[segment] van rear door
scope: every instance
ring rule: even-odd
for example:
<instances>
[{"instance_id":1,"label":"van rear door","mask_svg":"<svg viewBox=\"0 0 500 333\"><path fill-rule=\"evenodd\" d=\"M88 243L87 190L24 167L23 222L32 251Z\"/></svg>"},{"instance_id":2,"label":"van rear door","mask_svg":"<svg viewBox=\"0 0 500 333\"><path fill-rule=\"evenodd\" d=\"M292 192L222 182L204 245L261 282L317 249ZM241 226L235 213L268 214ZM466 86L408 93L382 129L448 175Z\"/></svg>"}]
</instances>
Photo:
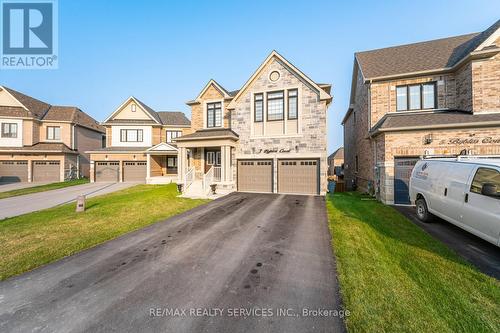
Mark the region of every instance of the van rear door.
<instances>
[{"instance_id":1,"label":"van rear door","mask_svg":"<svg viewBox=\"0 0 500 333\"><path fill-rule=\"evenodd\" d=\"M464 210L463 221L466 229L480 237L496 245L499 245L500 229L500 169L494 167L480 166L476 168L464 201ZM483 188L486 183L489 190L496 189L496 194L483 192Z\"/></svg>"}]
</instances>

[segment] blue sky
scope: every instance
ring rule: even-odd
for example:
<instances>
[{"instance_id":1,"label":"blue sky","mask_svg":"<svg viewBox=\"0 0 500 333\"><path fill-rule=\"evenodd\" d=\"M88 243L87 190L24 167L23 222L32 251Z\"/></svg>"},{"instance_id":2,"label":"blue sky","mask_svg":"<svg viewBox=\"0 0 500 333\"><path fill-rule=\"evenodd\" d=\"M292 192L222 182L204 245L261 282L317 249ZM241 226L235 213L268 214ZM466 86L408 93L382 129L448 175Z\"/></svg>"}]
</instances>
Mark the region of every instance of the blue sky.
<instances>
[{"instance_id":1,"label":"blue sky","mask_svg":"<svg viewBox=\"0 0 500 333\"><path fill-rule=\"evenodd\" d=\"M481 31L500 18L500 0L450 1L259 1L135 1L59 0L59 68L55 70L18 70L0 71L0 83L52 104L77 106L101 121L129 96L134 95L156 110L180 110L190 116L190 111L185 102L195 97L211 77L230 90L239 89L269 53L275 49L315 81L333 84L334 101L329 109L328 126L328 152L342 145L342 127L340 123L348 105L354 52Z\"/></svg>"}]
</instances>

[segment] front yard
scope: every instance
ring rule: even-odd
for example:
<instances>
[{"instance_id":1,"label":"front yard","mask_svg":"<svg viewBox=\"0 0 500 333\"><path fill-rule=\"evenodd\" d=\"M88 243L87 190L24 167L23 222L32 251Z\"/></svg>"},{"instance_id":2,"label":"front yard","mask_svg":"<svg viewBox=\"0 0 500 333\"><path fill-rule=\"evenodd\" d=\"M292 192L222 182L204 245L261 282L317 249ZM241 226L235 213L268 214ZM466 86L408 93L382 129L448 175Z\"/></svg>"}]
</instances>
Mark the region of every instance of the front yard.
<instances>
[{"instance_id":1,"label":"front yard","mask_svg":"<svg viewBox=\"0 0 500 333\"><path fill-rule=\"evenodd\" d=\"M0 280L22 273L42 265L75 253L126 233L143 227L186 211L208 201L178 198L175 184L170 185L140 185L111 194L87 199L87 210L82 213L75 213L75 203L69 204L0 221Z\"/></svg>"},{"instance_id":2,"label":"front yard","mask_svg":"<svg viewBox=\"0 0 500 333\"><path fill-rule=\"evenodd\" d=\"M339 278L344 305L352 314L345 321L350 332L500 332L500 282L479 272L446 247L413 224L393 208L354 193L337 193L328 197L327 204L332 241L337 261Z\"/></svg>"}]
</instances>

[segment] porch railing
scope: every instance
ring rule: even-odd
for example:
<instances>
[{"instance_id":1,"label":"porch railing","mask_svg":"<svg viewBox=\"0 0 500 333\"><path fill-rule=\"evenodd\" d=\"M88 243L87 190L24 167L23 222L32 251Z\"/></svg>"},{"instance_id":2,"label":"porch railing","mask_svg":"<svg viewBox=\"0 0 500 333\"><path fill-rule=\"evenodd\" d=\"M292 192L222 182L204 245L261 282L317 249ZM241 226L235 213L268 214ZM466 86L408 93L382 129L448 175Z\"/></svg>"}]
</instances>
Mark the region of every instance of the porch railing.
<instances>
[{"instance_id":1,"label":"porch railing","mask_svg":"<svg viewBox=\"0 0 500 333\"><path fill-rule=\"evenodd\" d=\"M195 171L194 167L193 167L189 169L185 176L184 188L186 189L193 183L195 176L194 170Z\"/></svg>"},{"instance_id":2,"label":"porch railing","mask_svg":"<svg viewBox=\"0 0 500 333\"><path fill-rule=\"evenodd\" d=\"M210 167L209 171L203 175L203 189L206 194L210 189L210 185L213 183L214 179L214 167Z\"/></svg>"},{"instance_id":3,"label":"porch railing","mask_svg":"<svg viewBox=\"0 0 500 333\"><path fill-rule=\"evenodd\" d=\"M220 182L221 180L221 167L213 167L214 171L213 180L215 182Z\"/></svg>"}]
</instances>

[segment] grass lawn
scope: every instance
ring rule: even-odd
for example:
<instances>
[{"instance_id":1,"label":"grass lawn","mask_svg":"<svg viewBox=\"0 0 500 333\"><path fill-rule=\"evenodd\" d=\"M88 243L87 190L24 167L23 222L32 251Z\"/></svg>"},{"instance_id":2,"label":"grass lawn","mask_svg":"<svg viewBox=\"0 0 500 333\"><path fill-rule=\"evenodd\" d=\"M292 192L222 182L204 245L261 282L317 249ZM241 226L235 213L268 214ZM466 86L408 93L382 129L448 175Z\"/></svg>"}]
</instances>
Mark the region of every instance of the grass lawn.
<instances>
[{"instance_id":1,"label":"grass lawn","mask_svg":"<svg viewBox=\"0 0 500 333\"><path fill-rule=\"evenodd\" d=\"M14 190L4 192L0 192L0 199L29 194L40 192L48 191L76 185L84 184L89 182L89 180L85 178L80 179L72 180L69 181L52 183L43 185Z\"/></svg>"},{"instance_id":2,"label":"grass lawn","mask_svg":"<svg viewBox=\"0 0 500 333\"><path fill-rule=\"evenodd\" d=\"M500 332L500 282L481 273L460 258L443 244L433 238L409 221L393 208L374 201L362 200L363 196L353 193L337 193L328 197L327 204L332 241L337 259L339 280L345 308L349 310L351 315L346 319L349 332Z\"/></svg>"},{"instance_id":3,"label":"grass lawn","mask_svg":"<svg viewBox=\"0 0 500 333\"><path fill-rule=\"evenodd\" d=\"M175 183L168 185L140 185L117 192L88 199L86 212L76 213L74 203L6 219L0 221L0 280L10 277L83 250L126 233L138 229L183 212L209 201L207 200L194 200L176 197L177 192Z\"/></svg>"}]
</instances>

